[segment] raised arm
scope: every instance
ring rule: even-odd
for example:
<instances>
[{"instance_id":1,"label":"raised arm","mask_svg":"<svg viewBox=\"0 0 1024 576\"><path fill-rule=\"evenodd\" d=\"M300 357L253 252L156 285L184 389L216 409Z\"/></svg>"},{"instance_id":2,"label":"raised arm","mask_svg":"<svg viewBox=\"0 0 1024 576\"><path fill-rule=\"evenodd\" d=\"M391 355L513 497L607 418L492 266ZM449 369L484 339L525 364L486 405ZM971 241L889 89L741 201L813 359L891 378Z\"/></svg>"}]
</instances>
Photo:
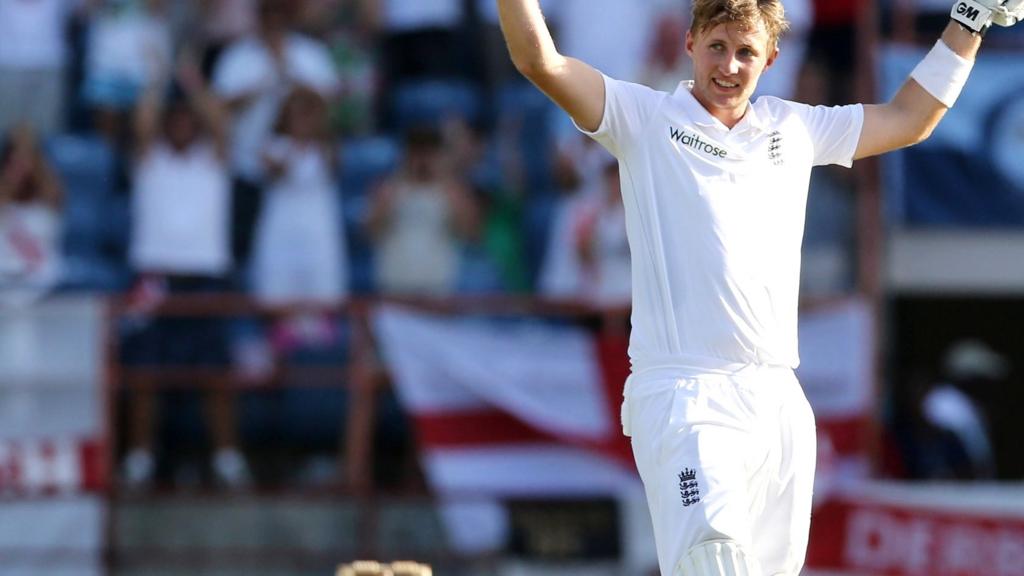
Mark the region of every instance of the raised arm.
<instances>
[{"instance_id":1,"label":"raised arm","mask_svg":"<svg viewBox=\"0 0 1024 576\"><path fill-rule=\"evenodd\" d=\"M199 65L192 52L186 49L180 54L176 71L177 80L188 98L190 104L200 115L208 130L219 155L223 158L227 156L228 122L228 113L221 101L211 92L201 72Z\"/></svg>"},{"instance_id":2,"label":"raised arm","mask_svg":"<svg viewBox=\"0 0 1024 576\"><path fill-rule=\"evenodd\" d=\"M571 116L580 127L589 131L597 130L603 118L605 98L604 79L597 70L585 63L559 54L544 20L537 0L498 0L501 27L513 62L518 70Z\"/></svg>"},{"instance_id":3,"label":"raised arm","mask_svg":"<svg viewBox=\"0 0 1024 576\"><path fill-rule=\"evenodd\" d=\"M863 129L854 159L876 155L920 142L929 136L947 111L952 106L966 81L981 43L981 37L994 24L1005 27L1012 26L1024 19L1024 0L956 0L950 13L951 19L940 40L918 66L893 99L887 104L866 106Z\"/></svg>"}]
</instances>

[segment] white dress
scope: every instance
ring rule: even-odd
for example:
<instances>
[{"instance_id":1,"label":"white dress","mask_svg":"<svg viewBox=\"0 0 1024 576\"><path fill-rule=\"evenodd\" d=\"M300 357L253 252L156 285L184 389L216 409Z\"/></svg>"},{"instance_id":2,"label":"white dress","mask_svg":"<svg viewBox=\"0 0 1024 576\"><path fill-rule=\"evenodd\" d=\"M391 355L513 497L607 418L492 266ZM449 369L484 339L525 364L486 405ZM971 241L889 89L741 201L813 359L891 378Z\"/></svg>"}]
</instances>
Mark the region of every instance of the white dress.
<instances>
[{"instance_id":1,"label":"white dress","mask_svg":"<svg viewBox=\"0 0 1024 576\"><path fill-rule=\"evenodd\" d=\"M347 296L347 254L341 219L337 188L328 159L319 145L303 144L288 138L276 138L268 146L267 154L286 165L284 173L268 184L264 205L257 225L253 266L253 280L256 297L268 302L306 301L333 302Z\"/></svg>"}]
</instances>

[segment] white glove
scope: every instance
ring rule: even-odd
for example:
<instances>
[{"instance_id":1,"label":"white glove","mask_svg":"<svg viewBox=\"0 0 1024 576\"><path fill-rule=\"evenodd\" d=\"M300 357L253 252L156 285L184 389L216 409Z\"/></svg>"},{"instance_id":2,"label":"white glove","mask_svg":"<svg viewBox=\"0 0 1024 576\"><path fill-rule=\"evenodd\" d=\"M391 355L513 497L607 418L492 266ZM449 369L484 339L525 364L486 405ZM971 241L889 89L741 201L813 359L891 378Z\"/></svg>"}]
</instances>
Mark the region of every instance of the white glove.
<instances>
[{"instance_id":1,"label":"white glove","mask_svg":"<svg viewBox=\"0 0 1024 576\"><path fill-rule=\"evenodd\" d=\"M1012 26L1024 19L1024 0L1007 0L992 14L992 22L1000 26L1007 27Z\"/></svg>"},{"instance_id":2,"label":"white glove","mask_svg":"<svg viewBox=\"0 0 1024 576\"><path fill-rule=\"evenodd\" d=\"M1012 26L1024 18L1024 0L959 0L954 5L951 11L951 18L975 33L984 34L993 23L1002 26Z\"/></svg>"}]
</instances>

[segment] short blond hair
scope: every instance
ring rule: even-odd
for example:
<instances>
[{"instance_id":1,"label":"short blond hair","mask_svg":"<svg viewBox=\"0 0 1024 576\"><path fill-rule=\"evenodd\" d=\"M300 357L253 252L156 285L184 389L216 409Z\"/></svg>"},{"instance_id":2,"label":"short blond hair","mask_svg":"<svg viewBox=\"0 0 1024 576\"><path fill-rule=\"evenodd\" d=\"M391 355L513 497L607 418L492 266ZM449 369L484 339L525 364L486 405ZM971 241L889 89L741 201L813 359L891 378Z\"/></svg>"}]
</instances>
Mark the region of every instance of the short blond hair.
<instances>
[{"instance_id":1,"label":"short blond hair","mask_svg":"<svg viewBox=\"0 0 1024 576\"><path fill-rule=\"evenodd\" d=\"M770 47L777 47L780 38L789 29L789 24L785 17L785 12L780 0L693 0L690 32L694 35L705 32L723 23L736 23L746 28L756 29L759 20L768 32Z\"/></svg>"}]
</instances>

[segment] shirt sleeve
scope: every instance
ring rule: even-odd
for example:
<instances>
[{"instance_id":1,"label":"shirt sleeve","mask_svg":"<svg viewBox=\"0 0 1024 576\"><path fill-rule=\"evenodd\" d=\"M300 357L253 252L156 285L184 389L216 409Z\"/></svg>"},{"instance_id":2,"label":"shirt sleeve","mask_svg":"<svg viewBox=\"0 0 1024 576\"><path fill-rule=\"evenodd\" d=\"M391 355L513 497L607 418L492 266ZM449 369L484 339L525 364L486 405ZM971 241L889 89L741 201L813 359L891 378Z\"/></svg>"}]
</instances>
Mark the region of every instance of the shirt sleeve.
<instances>
[{"instance_id":1,"label":"shirt sleeve","mask_svg":"<svg viewBox=\"0 0 1024 576\"><path fill-rule=\"evenodd\" d=\"M605 89L605 100L603 117L598 129L593 132L585 130L577 125L577 129L600 143L616 157L620 157L625 150L629 149L640 135L664 98L665 94L642 85L616 80L604 75Z\"/></svg>"},{"instance_id":2,"label":"shirt sleeve","mask_svg":"<svg viewBox=\"0 0 1024 576\"><path fill-rule=\"evenodd\" d=\"M811 140L814 152L813 165L817 166L831 164L836 164L848 167L852 166L854 154L858 145L863 124L864 114L863 106L859 104L840 106L810 106L798 104L799 110Z\"/></svg>"}]
</instances>

